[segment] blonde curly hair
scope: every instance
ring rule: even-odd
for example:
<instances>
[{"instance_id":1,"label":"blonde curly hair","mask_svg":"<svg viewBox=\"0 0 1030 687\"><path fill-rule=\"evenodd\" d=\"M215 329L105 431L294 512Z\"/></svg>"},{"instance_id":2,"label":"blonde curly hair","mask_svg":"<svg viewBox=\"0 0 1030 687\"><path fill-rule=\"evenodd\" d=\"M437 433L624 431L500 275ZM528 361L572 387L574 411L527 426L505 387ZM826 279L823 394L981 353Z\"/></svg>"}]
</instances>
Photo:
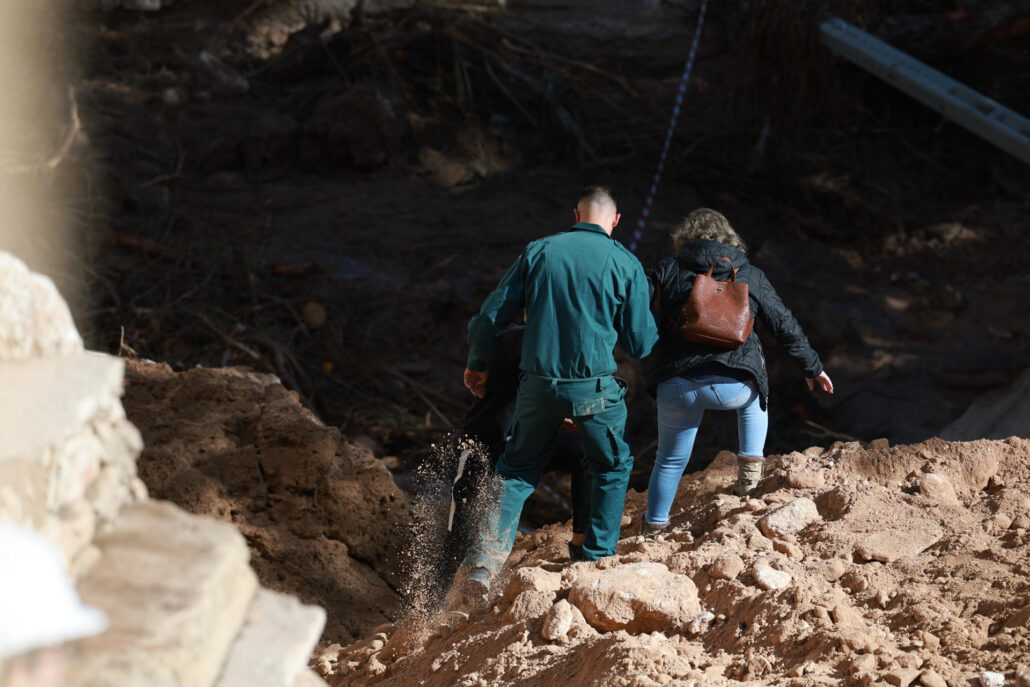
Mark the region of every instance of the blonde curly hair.
<instances>
[{"instance_id":1,"label":"blonde curly hair","mask_svg":"<svg viewBox=\"0 0 1030 687\"><path fill-rule=\"evenodd\" d=\"M687 242L699 239L706 239L719 242L737 249L746 254L747 246L723 214L708 208L698 208L690 213L671 233L676 254Z\"/></svg>"}]
</instances>

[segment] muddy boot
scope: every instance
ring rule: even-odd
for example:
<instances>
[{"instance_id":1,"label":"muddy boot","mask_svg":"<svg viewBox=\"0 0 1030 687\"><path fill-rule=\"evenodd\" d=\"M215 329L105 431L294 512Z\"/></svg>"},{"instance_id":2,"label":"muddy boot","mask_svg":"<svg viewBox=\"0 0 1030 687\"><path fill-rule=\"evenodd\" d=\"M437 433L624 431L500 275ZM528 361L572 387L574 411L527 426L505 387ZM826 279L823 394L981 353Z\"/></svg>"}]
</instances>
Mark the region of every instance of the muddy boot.
<instances>
[{"instance_id":1,"label":"muddy boot","mask_svg":"<svg viewBox=\"0 0 1030 687\"><path fill-rule=\"evenodd\" d=\"M492 575L486 568L479 566L472 566L469 570L462 587L462 598L464 605L473 610L485 607L488 603Z\"/></svg>"},{"instance_id":2,"label":"muddy boot","mask_svg":"<svg viewBox=\"0 0 1030 687\"><path fill-rule=\"evenodd\" d=\"M765 459L749 456L738 455L737 463L738 465L738 477L734 485L734 492L738 495L744 497L750 497L756 489L762 477Z\"/></svg>"},{"instance_id":3,"label":"muddy boot","mask_svg":"<svg viewBox=\"0 0 1030 687\"><path fill-rule=\"evenodd\" d=\"M582 545L576 545L570 542L568 544L570 562L575 562L584 561L585 557Z\"/></svg>"},{"instance_id":4,"label":"muddy boot","mask_svg":"<svg viewBox=\"0 0 1030 687\"><path fill-rule=\"evenodd\" d=\"M479 566L461 566L457 573L450 589L447 593L441 611L453 611L457 610L471 612L485 608L489 602L489 596L492 575L486 568Z\"/></svg>"},{"instance_id":5,"label":"muddy boot","mask_svg":"<svg viewBox=\"0 0 1030 687\"><path fill-rule=\"evenodd\" d=\"M655 525L650 523L645 520L642 520L641 529L641 534L648 538L655 538L669 529L669 523L662 525Z\"/></svg>"}]
</instances>

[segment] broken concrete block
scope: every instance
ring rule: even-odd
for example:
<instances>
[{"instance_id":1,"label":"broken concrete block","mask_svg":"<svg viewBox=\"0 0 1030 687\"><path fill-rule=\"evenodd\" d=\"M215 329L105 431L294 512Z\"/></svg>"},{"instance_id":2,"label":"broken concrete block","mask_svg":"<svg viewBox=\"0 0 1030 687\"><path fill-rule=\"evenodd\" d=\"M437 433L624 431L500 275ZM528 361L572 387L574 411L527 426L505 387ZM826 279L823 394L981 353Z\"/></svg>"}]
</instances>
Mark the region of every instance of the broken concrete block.
<instances>
[{"instance_id":1,"label":"broken concrete block","mask_svg":"<svg viewBox=\"0 0 1030 687\"><path fill-rule=\"evenodd\" d=\"M224 667L214 687L287 687L305 670L310 654L318 640L325 623L325 611L320 607L303 604L293 597L261 588L254 596L239 634L229 651Z\"/></svg>"},{"instance_id":2,"label":"broken concrete block","mask_svg":"<svg viewBox=\"0 0 1030 687\"><path fill-rule=\"evenodd\" d=\"M83 641L83 648L68 671L78 675L81 687L106 687L113 684L158 687L211 686L221 670L229 647L237 635L258 584L249 564L249 552L242 536L232 525L189 514L170 504L150 500L125 509L113 530L93 540L102 555L81 579L78 590L85 603L103 609L111 621L108 633Z\"/></svg>"}]
</instances>

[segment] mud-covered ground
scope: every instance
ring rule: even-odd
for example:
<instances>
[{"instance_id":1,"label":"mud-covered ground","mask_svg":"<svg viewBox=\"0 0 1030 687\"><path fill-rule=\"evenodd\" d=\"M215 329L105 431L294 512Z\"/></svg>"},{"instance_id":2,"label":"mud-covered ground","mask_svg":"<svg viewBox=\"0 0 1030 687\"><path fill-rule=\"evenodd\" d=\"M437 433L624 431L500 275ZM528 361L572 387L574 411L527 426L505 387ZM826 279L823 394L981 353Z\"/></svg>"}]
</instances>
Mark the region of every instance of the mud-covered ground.
<instances>
[{"instance_id":1,"label":"mud-covered ground","mask_svg":"<svg viewBox=\"0 0 1030 687\"><path fill-rule=\"evenodd\" d=\"M1030 515L1030 443L1015 439L950 444L939 440L904 446L837 444L774 457L754 499L726 494L735 476L734 455L726 451L707 469L684 480L674 506L671 531L651 540L638 535L646 498L631 494L617 555L594 563L569 563L565 549L569 526L557 524L520 538L488 607L445 611L430 621L386 626L352 647L327 649L315 663L334 685L508 686L513 685L654 686L747 685L909 685L967 687L990 682L1025 687L1030 681L1030 587L1027 583Z\"/></svg>"}]
</instances>

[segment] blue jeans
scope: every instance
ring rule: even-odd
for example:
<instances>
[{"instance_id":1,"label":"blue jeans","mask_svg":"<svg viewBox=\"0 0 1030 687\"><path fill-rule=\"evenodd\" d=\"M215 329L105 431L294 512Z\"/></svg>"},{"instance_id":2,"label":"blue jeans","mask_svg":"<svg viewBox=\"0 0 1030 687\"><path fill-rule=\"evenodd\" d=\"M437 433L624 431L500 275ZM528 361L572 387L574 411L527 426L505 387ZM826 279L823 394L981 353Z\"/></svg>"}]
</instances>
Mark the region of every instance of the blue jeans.
<instances>
[{"instance_id":1,"label":"blue jeans","mask_svg":"<svg viewBox=\"0 0 1030 687\"><path fill-rule=\"evenodd\" d=\"M692 378L674 377L657 385L658 429L658 445L656 461L650 479L645 520L654 525L668 524L670 510L677 491L680 479L688 463L697 433L705 410L736 410L738 419L739 455L763 458L768 424L768 412L761 407L760 396L754 381L743 382L720 375L707 374Z\"/></svg>"}]
</instances>

